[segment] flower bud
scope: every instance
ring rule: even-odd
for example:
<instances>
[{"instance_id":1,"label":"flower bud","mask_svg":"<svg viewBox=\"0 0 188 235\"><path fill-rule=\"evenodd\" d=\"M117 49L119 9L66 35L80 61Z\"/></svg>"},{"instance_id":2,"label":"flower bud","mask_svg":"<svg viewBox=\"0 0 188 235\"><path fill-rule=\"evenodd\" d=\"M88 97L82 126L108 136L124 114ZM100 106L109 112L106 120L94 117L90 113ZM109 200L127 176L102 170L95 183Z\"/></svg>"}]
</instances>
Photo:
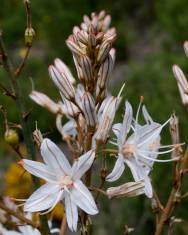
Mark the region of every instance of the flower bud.
<instances>
[{"instance_id":1,"label":"flower bud","mask_svg":"<svg viewBox=\"0 0 188 235\"><path fill-rule=\"evenodd\" d=\"M188 83L186 78L183 72L180 68L179 66L175 65L173 65L173 72L176 79L178 83L182 88L183 92L188 94Z\"/></svg>"},{"instance_id":2,"label":"flower bud","mask_svg":"<svg viewBox=\"0 0 188 235\"><path fill-rule=\"evenodd\" d=\"M99 48L99 51L97 57L97 62L101 62L101 63L105 60L108 55L109 52L111 48L111 44L108 42L104 41Z\"/></svg>"},{"instance_id":3,"label":"flower bud","mask_svg":"<svg viewBox=\"0 0 188 235\"><path fill-rule=\"evenodd\" d=\"M75 83L75 79L72 74L70 70L66 64L61 60L58 58L56 58L54 62L55 66L62 76L66 77L68 81L69 80L73 85Z\"/></svg>"},{"instance_id":4,"label":"flower bud","mask_svg":"<svg viewBox=\"0 0 188 235\"><path fill-rule=\"evenodd\" d=\"M102 89L105 88L106 85L109 77L113 69L113 67L114 63L110 54L109 54L105 61L104 62L101 66L99 70L98 78L97 80L97 84L101 90Z\"/></svg>"},{"instance_id":5,"label":"flower bud","mask_svg":"<svg viewBox=\"0 0 188 235\"><path fill-rule=\"evenodd\" d=\"M107 31L111 23L111 16L110 15L106 15L103 21L102 30L102 31L106 32L104 31Z\"/></svg>"},{"instance_id":6,"label":"flower bud","mask_svg":"<svg viewBox=\"0 0 188 235\"><path fill-rule=\"evenodd\" d=\"M112 187L107 189L107 194L110 199L115 198L130 197L134 197L145 193L144 189L145 187L145 185L143 181L140 181L136 182L129 182L122 185L116 187Z\"/></svg>"},{"instance_id":7,"label":"flower bud","mask_svg":"<svg viewBox=\"0 0 188 235\"><path fill-rule=\"evenodd\" d=\"M61 75L59 72L53 65L50 65L49 68L49 72L50 76L52 79L54 83L57 87L63 96L64 97L69 100L73 100L75 96L75 90L69 79L65 76L64 76L63 72Z\"/></svg>"},{"instance_id":8,"label":"flower bud","mask_svg":"<svg viewBox=\"0 0 188 235\"><path fill-rule=\"evenodd\" d=\"M32 91L29 96L31 96L29 97L39 105L45 108L49 111L55 114L58 114L56 113L61 112L61 108L60 108L59 104L56 103L52 100L46 95L40 92L34 91Z\"/></svg>"},{"instance_id":9,"label":"flower bud","mask_svg":"<svg viewBox=\"0 0 188 235\"><path fill-rule=\"evenodd\" d=\"M85 52L84 48L80 48L80 46L74 42L73 38L71 37L70 36L68 40L66 40L66 43L68 47L71 51L77 55L81 56L86 54L86 50Z\"/></svg>"},{"instance_id":10,"label":"flower bud","mask_svg":"<svg viewBox=\"0 0 188 235\"><path fill-rule=\"evenodd\" d=\"M89 92L85 92L82 98L82 108L85 118L87 125L91 127L94 127L96 122L95 104L94 100L92 96Z\"/></svg>"},{"instance_id":11,"label":"flower bud","mask_svg":"<svg viewBox=\"0 0 188 235\"><path fill-rule=\"evenodd\" d=\"M80 112L79 108L72 102L65 99L63 99L63 102L62 107L64 111L64 114L68 117L76 118L79 114Z\"/></svg>"},{"instance_id":12,"label":"flower bud","mask_svg":"<svg viewBox=\"0 0 188 235\"><path fill-rule=\"evenodd\" d=\"M103 9L98 15L98 19L101 20L103 20L106 14L106 13Z\"/></svg>"},{"instance_id":13,"label":"flower bud","mask_svg":"<svg viewBox=\"0 0 188 235\"><path fill-rule=\"evenodd\" d=\"M119 104L119 99L121 98L117 98L112 96L106 98L101 105L103 107L103 111L101 107L99 110L98 115L99 124L96 132L93 139L100 143L105 143L112 125L115 115L117 108Z\"/></svg>"},{"instance_id":14,"label":"flower bud","mask_svg":"<svg viewBox=\"0 0 188 235\"><path fill-rule=\"evenodd\" d=\"M35 37L35 32L33 28L29 27L27 29L26 27L25 34L25 43L27 46L31 46L33 41L34 35Z\"/></svg>"},{"instance_id":15,"label":"flower bud","mask_svg":"<svg viewBox=\"0 0 188 235\"><path fill-rule=\"evenodd\" d=\"M188 57L188 41L185 41L184 46L184 50L187 57Z\"/></svg>"},{"instance_id":16,"label":"flower bud","mask_svg":"<svg viewBox=\"0 0 188 235\"><path fill-rule=\"evenodd\" d=\"M75 55L73 55L73 59L77 72L78 77L82 82L83 78L83 73L78 61L79 61L79 57Z\"/></svg>"},{"instance_id":17,"label":"flower bud","mask_svg":"<svg viewBox=\"0 0 188 235\"><path fill-rule=\"evenodd\" d=\"M5 132L4 136L5 142L6 142L12 146L17 146L19 143L19 137L17 132L15 131L17 130L9 129Z\"/></svg>"},{"instance_id":18,"label":"flower bud","mask_svg":"<svg viewBox=\"0 0 188 235\"><path fill-rule=\"evenodd\" d=\"M184 93L184 91L181 85L178 83L178 87L182 101L183 105L188 106L188 95Z\"/></svg>"},{"instance_id":19,"label":"flower bud","mask_svg":"<svg viewBox=\"0 0 188 235\"><path fill-rule=\"evenodd\" d=\"M88 82L93 80L93 76L92 65L89 57L87 56L82 56L80 59L80 64L82 71L84 80L87 82Z\"/></svg>"},{"instance_id":20,"label":"flower bud","mask_svg":"<svg viewBox=\"0 0 188 235\"><path fill-rule=\"evenodd\" d=\"M79 41L84 44L87 45L88 43L88 33L82 30L81 30L77 33L77 37L78 41Z\"/></svg>"}]
</instances>

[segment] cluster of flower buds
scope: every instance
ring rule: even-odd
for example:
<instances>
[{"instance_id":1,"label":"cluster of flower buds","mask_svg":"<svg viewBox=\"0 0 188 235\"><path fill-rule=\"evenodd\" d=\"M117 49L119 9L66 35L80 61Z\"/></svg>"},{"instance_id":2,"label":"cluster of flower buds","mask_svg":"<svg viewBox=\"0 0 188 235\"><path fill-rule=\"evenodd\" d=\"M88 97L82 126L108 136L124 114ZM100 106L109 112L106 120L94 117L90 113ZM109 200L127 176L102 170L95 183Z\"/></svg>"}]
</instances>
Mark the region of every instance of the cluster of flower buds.
<instances>
[{"instance_id":1,"label":"cluster of flower buds","mask_svg":"<svg viewBox=\"0 0 188 235\"><path fill-rule=\"evenodd\" d=\"M173 65L173 68L172 68L175 79L176 77L178 87L182 101L183 105L187 106L188 104L188 82L183 72L179 66L177 65ZM188 42L187 40L184 44L184 50L187 57L188 57Z\"/></svg>"},{"instance_id":2,"label":"cluster of flower buds","mask_svg":"<svg viewBox=\"0 0 188 235\"><path fill-rule=\"evenodd\" d=\"M87 131L91 129L93 138L93 146L96 146L96 142L101 143L105 143L112 125L119 102L120 97L113 97L108 94L107 90L109 78L115 63L115 49L111 47L116 37L116 32L115 28L110 28L111 19L110 15L106 15L105 11L101 11L99 14L93 13L91 14L91 18L85 15L81 24L80 27L76 26L73 29L73 34L69 36L66 42L67 46L71 50L77 73L78 78L77 82L70 70L64 62L57 58L54 60L54 64L49 66L49 73L52 80L58 89L62 99L60 102L56 103L42 93L33 90L30 96L35 102L44 107L49 111L57 115L56 125L61 134L64 138L68 136L76 138L77 129L82 130L82 136L87 136ZM69 119L68 124L62 125L62 116L64 115Z\"/></svg>"}]
</instances>

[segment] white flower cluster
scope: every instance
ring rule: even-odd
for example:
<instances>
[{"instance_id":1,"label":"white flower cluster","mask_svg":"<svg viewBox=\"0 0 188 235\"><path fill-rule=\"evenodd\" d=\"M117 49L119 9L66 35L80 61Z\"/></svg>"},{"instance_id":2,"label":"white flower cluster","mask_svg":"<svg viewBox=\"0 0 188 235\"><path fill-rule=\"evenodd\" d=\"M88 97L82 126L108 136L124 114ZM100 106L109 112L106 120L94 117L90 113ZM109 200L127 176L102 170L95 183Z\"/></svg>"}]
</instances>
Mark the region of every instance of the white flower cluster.
<instances>
[{"instance_id":1,"label":"white flower cluster","mask_svg":"<svg viewBox=\"0 0 188 235\"><path fill-rule=\"evenodd\" d=\"M84 21L80 27L74 26L73 33L66 42L73 55L73 58L77 72L78 79L76 80L67 66L59 59L55 59L54 64L49 66L49 73L62 98L60 102L56 103L44 94L33 90L30 97L37 103L56 115L56 125L64 140L69 139L71 142L76 143L78 155L71 166L63 152L50 140L46 138L42 140L40 148L44 163L24 159L20 162L24 168L32 174L45 180L47 182L31 195L26 201L24 207L24 211L31 212L45 211L47 213L52 210L59 201L63 201L66 213L68 226L73 231L77 231L78 215L78 207L90 216L99 213L93 197L88 188L88 184L84 184L81 179L87 172L92 170L93 163L98 154L97 152L100 145L104 147L107 142L110 142L117 146L117 160L113 170L105 179L111 182L117 180L122 174L126 164L130 168L135 182L131 182L118 187L107 189L108 198L123 196L135 196L144 193L150 198L153 196L152 187L149 175L155 161L162 162L177 160L177 158L166 160L157 160L158 155L174 151L176 147L171 145L165 146L160 146L160 134L162 129L170 120L161 125L153 121L143 105L142 110L145 121L144 125L138 124L138 117L143 101L142 97L135 119L133 117L133 112L130 103L126 100L123 122L113 125L114 118L121 99L121 95L124 85L116 98L108 93L108 83L115 61L115 49L111 47L116 37L116 30L110 27L111 17L103 11L98 14L92 13L91 18L84 16ZM111 128L117 138L116 142L109 141L111 134ZM62 117L65 115L69 120L65 125L62 125ZM168 148L164 151L158 151L163 148Z\"/></svg>"}]
</instances>

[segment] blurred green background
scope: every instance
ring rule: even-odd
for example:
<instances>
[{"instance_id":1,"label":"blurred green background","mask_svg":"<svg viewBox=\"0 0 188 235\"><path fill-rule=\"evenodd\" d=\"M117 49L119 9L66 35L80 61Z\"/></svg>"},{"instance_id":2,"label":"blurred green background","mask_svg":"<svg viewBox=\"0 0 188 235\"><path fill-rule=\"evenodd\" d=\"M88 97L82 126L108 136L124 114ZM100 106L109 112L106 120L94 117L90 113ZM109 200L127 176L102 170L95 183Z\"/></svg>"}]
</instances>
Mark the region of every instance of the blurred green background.
<instances>
[{"instance_id":1,"label":"blurred green background","mask_svg":"<svg viewBox=\"0 0 188 235\"><path fill-rule=\"evenodd\" d=\"M81 23L83 14L89 14L93 11L98 11L105 9L112 17L112 26L117 28L118 37L114 46L117 50L117 59L111 83L113 88L112 93L116 92L125 80L126 84L125 97L132 103L135 111L138 105L140 95L144 95L146 105L154 120L162 123L166 121L174 110L179 117L181 132L181 141L187 143L187 121L188 115L182 106L175 80L171 68L174 63L179 64L188 75L188 60L185 56L182 45L184 41L188 39L188 0L126 0L108 0L103 1L95 0L57 0L49 1L43 0L37 1L32 0L33 25L36 35L31 54L20 80L27 107L32 111L31 121L33 129L36 121L43 132L52 132L58 142L60 135L55 131L54 116L49 113L29 100L28 95L32 88L30 77L33 79L36 89L45 93L56 100L60 98L48 75L47 67L55 57L59 57L67 63L75 74L71 54L64 42L71 32L73 26ZM93 222L98 225L95 234L102 235L123 234L125 224L131 227L135 227L134 235L149 235L154 233L154 221L149 200L144 197L109 201L105 198L101 204L101 213ZM26 24L24 6L22 0L1 0L0 15L0 26L3 30L5 42L14 65L18 65L22 58L24 51L24 33ZM171 186L171 164L160 164L156 163L153 174L154 184L164 202ZM188 203L186 199L176 210L177 217L183 219L182 223L174 226L173 234L180 235L188 235L188 215L187 211ZM7 110L9 122L17 122L17 114L13 102L1 93L0 102ZM2 139L0 152L2 173L7 164L5 158L12 158L7 156L5 144ZM1 67L0 72L0 80L3 84L7 85L7 76ZM165 128L162 143L170 143L168 128ZM2 115L0 130L2 138L4 132ZM127 180L128 169L121 181ZM119 110L123 112L123 103ZM185 192L188 185L185 181Z\"/></svg>"}]
</instances>

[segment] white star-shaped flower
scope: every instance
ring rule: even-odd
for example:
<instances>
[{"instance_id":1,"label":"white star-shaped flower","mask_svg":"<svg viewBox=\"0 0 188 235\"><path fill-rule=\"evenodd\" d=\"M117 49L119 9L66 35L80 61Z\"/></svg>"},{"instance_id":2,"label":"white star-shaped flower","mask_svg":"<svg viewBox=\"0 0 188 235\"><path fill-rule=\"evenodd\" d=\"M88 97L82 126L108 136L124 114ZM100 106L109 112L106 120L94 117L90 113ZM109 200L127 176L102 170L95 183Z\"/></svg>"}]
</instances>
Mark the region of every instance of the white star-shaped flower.
<instances>
[{"instance_id":1,"label":"white star-shaped flower","mask_svg":"<svg viewBox=\"0 0 188 235\"><path fill-rule=\"evenodd\" d=\"M142 109L143 114L146 124L142 126L138 124L138 118L141 102L139 106L136 117L136 119L134 122L132 108L129 102L126 102L126 106L124 118L122 123L115 124L113 127L113 130L117 138L117 144L119 151L118 157L113 170L107 177L106 180L112 182L118 179L122 174L125 168L124 162L126 163L130 169L132 173L134 180L137 181L144 180L145 184L145 193L150 199L152 196L152 186L148 175L152 168L154 162L165 162L172 161L178 159L172 159L162 160L156 159L158 155L174 151L177 146L173 145L169 145L163 146L160 145L160 133L162 129L170 120L170 119L162 125L154 122L146 110L144 105ZM159 151L159 149L166 148L170 148L169 150L163 151ZM133 133L128 137L127 136L132 128Z\"/></svg>"},{"instance_id":2,"label":"white star-shaped flower","mask_svg":"<svg viewBox=\"0 0 188 235\"><path fill-rule=\"evenodd\" d=\"M84 185L80 179L87 171L93 163L95 157L95 153L91 150L81 156L78 160L74 162L73 166L71 167L67 159L61 150L49 139L45 138L41 145L41 154L45 163L42 163L24 159L22 162L23 167L32 174L45 180L47 182L33 193L26 201L24 207L24 211L33 212L48 210L44 213L47 213L53 209L59 201L64 200L68 226L73 231L77 231L78 211L78 207L80 208L88 214L93 215L97 214L98 210L92 195L85 185Z\"/></svg>"}]
</instances>

